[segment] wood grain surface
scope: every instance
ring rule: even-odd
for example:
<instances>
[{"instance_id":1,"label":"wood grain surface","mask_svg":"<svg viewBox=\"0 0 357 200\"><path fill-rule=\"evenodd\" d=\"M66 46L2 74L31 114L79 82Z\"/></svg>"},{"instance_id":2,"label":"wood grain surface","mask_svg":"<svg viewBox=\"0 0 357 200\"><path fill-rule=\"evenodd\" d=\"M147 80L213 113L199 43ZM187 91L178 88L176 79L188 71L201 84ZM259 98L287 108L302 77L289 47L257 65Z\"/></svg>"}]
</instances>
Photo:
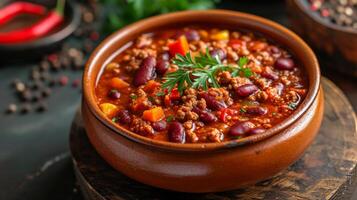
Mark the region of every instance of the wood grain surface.
<instances>
[{"instance_id":1,"label":"wood grain surface","mask_svg":"<svg viewBox=\"0 0 357 200\"><path fill-rule=\"evenodd\" d=\"M324 78L322 82L325 93L325 112L322 126L316 139L301 158L294 164L271 179L256 184L256 185L232 191L217 193L198 194L178 193L151 187L134 181L111 168L95 151L89 142L83 128L80 113L78 113L72 125L70 137L70 144L76 177L85 198L89 200L147 199L208 199L212 200L233 199L282 199L286 200L319 199L344 199L350 198L351 193L356 184L357 146L356 116L351 106L341 91L331 82Z\"/></svg>"}]
</instances>

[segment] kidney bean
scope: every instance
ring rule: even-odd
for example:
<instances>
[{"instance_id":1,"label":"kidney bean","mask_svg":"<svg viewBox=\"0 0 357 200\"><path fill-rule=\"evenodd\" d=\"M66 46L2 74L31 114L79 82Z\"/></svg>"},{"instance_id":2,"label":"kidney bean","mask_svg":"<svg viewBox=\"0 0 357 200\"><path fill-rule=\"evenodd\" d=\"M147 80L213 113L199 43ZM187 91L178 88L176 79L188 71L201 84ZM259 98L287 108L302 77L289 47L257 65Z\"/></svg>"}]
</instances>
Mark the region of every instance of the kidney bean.
<instances>
[{"instance_id":1,"label":"kidney bean","mask_svg":"<svg viewBox=\"0 0 357 200\"><path fill-rule=\"evenodd\" d=\"M213 110L219 110L223 108L227 108L227 104L226 106L225 102L216 100L213 96L208 95L207 93L203 93L202 96L205 100L208 108L212 109Z\"/></svg>"},{"instance_id":2,"label":"kidney bean","mask_svg":"<svg viewBox=\"0 0 357 200\"><path fill-rule=\"evenodd\" d=\"M274 66L276 69L283 70L292 70L295 66L294 61L292 59L288 58L278 58L275 62Z\"/></svg>"},{"instance_id":3,"label":"kidney bean","mask_svg":"<svg viewBox=\"0 0 357 200\"><path fill-rule=\"evenodd\" d=\"M169 67L169 62L167 60L159 59L157 62L156 66L156 70L157 74L161 75L165 74L166 70L167 71Z\"/></svg>"},{"instance_id":4,"label":"kidney bean","mask_svg":"<svg viewBox=\"0 0 357 200\"><path fill-rule=\"evenodd\" d=\"M243 121L245 122L238 122L231 127L229 131L229 135L234 136L241 136L249 132L254 126L254 124L253 123L248 121Z\"/></svg>"},{"instance_id":5,"label":"kidney bean","mask_svg":"<svg viewBox=\"0 0 357 200\"><path fill-rule=\"evenodd\" d=\"M211 123L217 121L217 118L213 113L205 111L201 111L199 116L201 121L203 121L205 123Z\"/></svg>"},{"instance_id":6,"label":"kidney bean","mask_svg":"<svg viewBox=\"0 0 357 200\"><path fill-rule=\"evenodd\" d=\"M185 32L185 36L188 41L196 41L200 40L200 36L198 32L195 30L189 30Z\"/></svg>"},{"instance_id":7,"label":"kidney bean","mask_svg":"<svg viewBox=\"0 0 357 200\"><path fill-rule=\"evenodd\" d=\"M226 58L226 53L221 49L215 49L211 51L210 54L213 58L214 57L218 56L219 59L222 60Z\"/></svg>"},{"instance_id":8,"label":"kidney bean","mask_svg":"<svg viewBox=\"0 0 357 200\"><path fill-rule=\"evenodd\" d=\"M264 70L261 74L262 77L273 80L278 80L279 78L279 77L275 72L270 69L266 69L268 70Z\"/></svg>"},{"instance_id":9,"label":"kidney bean","mask_svg":"<svg viewBox=\"0 0 357 200\"><path fill-rule=\"evenodd\" d=\"M108 94L109 97L113 99L119 99L121 95L120 92L114 89L112 90L110 90Z\"/></svg>"},{"instance_id":10,"label":"kidney bean","mask_svg":"<svg viewBox=\"0 0 357 200\"><path fill-rule=\"evenodd\" d=\"M245 108L247 114L258 115L264 115L268 112L267 108L258 106L253 106L255 107L249 107Z\"/></svg>"},{"instance_id":11,"label":"kidney bean","mask_svg":"<svg viewBox=\"0 0 357 200\"><path fill-rule=\"evenodd\" d=\"M131 122L131 117L128 110L120 110L117 115L118 121L124 124L130 124Z\"/></svg>"},{"instance_id":12,"label":"kidney bean","mask_svg":"<svg viewBox=\"0 0 357 200\"><path fill-rule=\"evenodd\" d=\"M163 60L168 61L170 59L170 55L168 51L165 51L160 55L159 60L161 58Z\"/></svg>"},{"instance_id":13,"label":"kidney bean","mask_svg":"<svg viewBox=\"0 0 357 200\"><path fill-rule=\"evenodd\" d=\"M153 129L156 131L162 131L166 130L167 126L167 124L165 120L160 120L162 121L154 122L152 125Z\"/></svg>"},{"instance_id":14,"label":"kidney bean","mask_svg":"<svg viewBox=\"0 0 357 200\"><path fill-rule=\"evenodd\" d=\"M169 127L168 132L169 136L169 140L172 142L179 143L185 143L185 131L182 124L178 122L172 122Z\"/></svg>"},{"instance_id":15,"label":"kidney bean","mask_svg":"<svg viewBox=\"0 0 357 200\"><path fill-rule=\"evenodd\" d=\"M263 128L253 128L255 129L251 129L248 133L250 135L254 135L263 133L267 130Z\"/></svg>"},{"instance_id":16,"label":"kidney bean","mask_svg":"<svg viewBox=\"0 0 357 200\"><path fill-rule=\"evenodd\" d=\"M142 61L142 62L134 77L133 82L134 86L138 86L146 84L146 82L147 82L153 78L153 76L155 73L156 60L154 57L150 56L146 58Z\"/></svg>"},{"instance_id":17,"label":"kidney bean","mask_svg":"<svg viewBox=\"0 0 357 200\"><path fill-rule=\"evenodd\" d=\"M236 89L236 92L239 96L244 97L248 96L254 93L259 90L259 88L253 84L246 84L241 86Z\"/></svg>"},{"instance_id":18,"label":"kidney bean","mask_svg":"<svg viewBox=\"0 0 357 200\"><path fill-rule=\"evenodd\" d=\"M269 49L271 53L276 54L280 53L280 49L278 47L274 46L270 46Z\"/></svg>"}]
</instances>

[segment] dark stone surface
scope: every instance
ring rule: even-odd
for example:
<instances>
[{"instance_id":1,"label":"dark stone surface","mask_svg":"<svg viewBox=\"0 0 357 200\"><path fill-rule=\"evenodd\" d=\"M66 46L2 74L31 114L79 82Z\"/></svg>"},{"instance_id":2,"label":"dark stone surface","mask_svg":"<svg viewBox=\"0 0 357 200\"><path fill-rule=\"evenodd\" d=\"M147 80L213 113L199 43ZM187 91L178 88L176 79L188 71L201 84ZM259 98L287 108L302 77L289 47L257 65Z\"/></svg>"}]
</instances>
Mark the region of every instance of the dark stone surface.
<instances>
[{"instance_id":1,"label":"dark stone surface","mask_svg":"<svg viewBox=\"0 0 357 200\"><path fill-rule=\"evenodd\" d=\"M9 103L14 102L15 98L10 86L11 81L16 77L27 78L31 65L39 62L35 60L22 64L1 65L7 58L0 55L0 189L0 199L12 200L15 199L34 199L38 200L57 199L65 200L74 199L81 199L77 192L72 192L75 185L72 167L68 153L68 136L71 122L80 101L80 92L69 85L61 88L57 88L49 98L49 110L42 114L34 112L27 115L18 115L20 114L9 115L4 113ZM266 1L264 0L227 0L222 2L219 6L221 8L238 10L248 12L269 18L287 26L288 24L283 0ZM356 110L357 107L357 80L349 78L331 71L327 71L324 67L323 73L336 83L346 94ZM71 79L80 77L81 71L76 72L66 71ZM17 59L21 60L21 56Z\"/></svg>"}]
</instances>

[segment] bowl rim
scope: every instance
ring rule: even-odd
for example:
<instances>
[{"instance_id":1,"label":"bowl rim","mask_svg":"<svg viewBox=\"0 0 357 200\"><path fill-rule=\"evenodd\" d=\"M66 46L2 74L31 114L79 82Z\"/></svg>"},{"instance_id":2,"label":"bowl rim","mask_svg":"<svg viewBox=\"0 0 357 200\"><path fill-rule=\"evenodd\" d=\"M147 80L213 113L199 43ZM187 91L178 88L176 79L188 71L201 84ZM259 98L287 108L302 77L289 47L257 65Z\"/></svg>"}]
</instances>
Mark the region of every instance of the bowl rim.
<instances>
[{"instance_id":1,"label":"bowl rim","mask_svg":"<svg viewBox=\"0 0 357 200\"><path fill-rule=\"evenodd\" d=\"M296 121L309 109L315 100L319 91L320 85L320 71L318 62L313 52L310 48L301 38L291 31L284 27L272 21L253 15L245 13L233 11L214 9L216 10L194 11L184 11L171 13L148 18L127 26L111 35L100 44L91 55L86 64L83 76L83 103L88 107L90 112L106 127L110 129L114 132L128 139L136 142L166 150L185 151L205 151L232 148L254 143L268 138L282 131L293 124ZM297 43L303 48L306 55L310 60L311 66L313 71L312 76L306 73L309 77L313 77L311 81L309 78L309 87L308 92L305 98L298 108L287 118L280 123L272 127L262 134L250 136L239 139L216 143L196 143L182 144L156 140L139 135L117 124L112 123L101 111L96 102L96 98L92 88L91 81L96 84L97 80L92 80L91 79L93 68L98 67L102 68L102 63L96 64L105 51L106 47L111 46L124 35L128 34L145 23L157 23L162 20L171 20L175 21L175 19L183 16L188 17L192 17L193 21L198 16L211 15L223 17L231 17L251 22L255 25L260 25L262 29L274 30L288 35L290 39ZM100 72L95 75L97 79Z\"/></svg>"},{"instance_id":2,"label":"bowl rim","mask_svg":"<svg viewBox=\"0 0 357 200\"><path fill-rule=\"evenodd\" d=\"M308 2L305 0L291 0L291 1L295 2L298 8L309 17L316 22L336 31L348 33L353 34L357 34L357 29L354 29L350 27L345 27L337 25L333 23L329 23L329 22L323 20L322 17L318 16L316 13L312 12L308 12ZM302 2L305 1L307 2Z\"/></svg>"}]
</instances>

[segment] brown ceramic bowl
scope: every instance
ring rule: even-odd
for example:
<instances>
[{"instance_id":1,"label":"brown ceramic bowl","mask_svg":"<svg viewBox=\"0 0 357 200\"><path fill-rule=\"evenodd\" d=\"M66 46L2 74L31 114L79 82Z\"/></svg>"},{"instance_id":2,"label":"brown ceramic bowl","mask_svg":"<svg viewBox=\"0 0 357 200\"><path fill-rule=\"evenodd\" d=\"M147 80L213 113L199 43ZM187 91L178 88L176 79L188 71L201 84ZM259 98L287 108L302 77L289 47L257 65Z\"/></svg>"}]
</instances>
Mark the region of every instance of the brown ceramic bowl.
<instances>
[{"instance_id":1,"label":"brown ceramic bowl","mask_svg":"<svg viewBox=\"0 0 357 200\"><path fill-rule=\"evenodd\" d=\"M307 0L287 0L287 6L290 19L292 23L292 29L305 39L312 47L318 51L320 58L319 60L325 65L333 68L343 73L357 77L357 30L352 28L339 26L322 19L317 13L311 11Z\"/></svg>"},{"instance_id":2,"label":"brown ceramic bowl","mask_svg":"<svg viewBox=\"0 0 357 200\"><path fill-rule=\"evenodd\" d=\"M287 29L275 23L256 16L237 12L218 10L208 11L187 11L163 15L146 19L126 27L115 33L105 40L94 52L88 62L84 74L83 87L84 93L82 111L86 131L92 144L97 151L112 167L126 175L142 183L166 189L184 192L211 192L235 189L271 177L280 171L286 168L298 159L313 140L320 126L323 113L323 99L320 87L320 75L318 63L311 49L297 36ZM94 89L102 68L112 58L114 53L141 34L174 25L178 25L201 24L220 27L228 27L232 29L244 29L258 32L284 46L289 49L305 69L309 82L309 88L306 98L294 113L287 119L280 124L270 129L263 134L221 143L191 144L181 144L152 140L129 131L107 119L96 104Z\"/></svg>"}]
</instances>

